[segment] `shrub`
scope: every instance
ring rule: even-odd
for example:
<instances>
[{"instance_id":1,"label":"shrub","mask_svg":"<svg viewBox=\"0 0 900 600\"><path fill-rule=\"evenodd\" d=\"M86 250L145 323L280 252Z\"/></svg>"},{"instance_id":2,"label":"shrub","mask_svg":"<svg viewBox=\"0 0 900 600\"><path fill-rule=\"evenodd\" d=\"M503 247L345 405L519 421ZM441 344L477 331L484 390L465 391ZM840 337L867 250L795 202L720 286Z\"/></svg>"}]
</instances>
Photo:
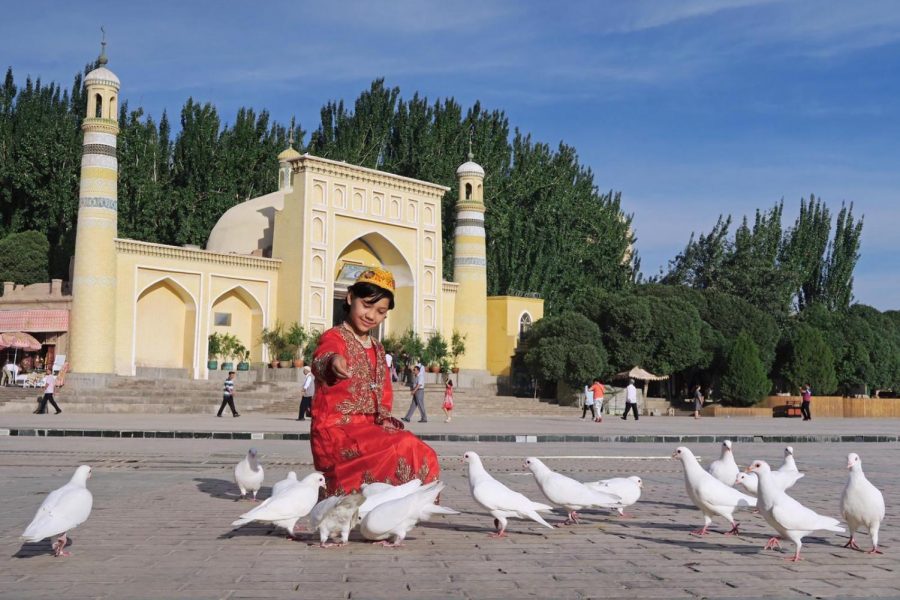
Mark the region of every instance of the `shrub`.
<instances>
[{"instance_id":1,"label":"shrub","mask_svg":"<svg viewBox=\"0 0 900 600\"><path fill-rule=\"evenodd\" d=\"M727 357L725 368L721 381L721 391L724 404L735 406L751 406L756 404L766 396L771 388L771 383L767 377L766 372L759 355L759 349L747 333L742 330L735 341Z\"/></svg>"}]
</instances>

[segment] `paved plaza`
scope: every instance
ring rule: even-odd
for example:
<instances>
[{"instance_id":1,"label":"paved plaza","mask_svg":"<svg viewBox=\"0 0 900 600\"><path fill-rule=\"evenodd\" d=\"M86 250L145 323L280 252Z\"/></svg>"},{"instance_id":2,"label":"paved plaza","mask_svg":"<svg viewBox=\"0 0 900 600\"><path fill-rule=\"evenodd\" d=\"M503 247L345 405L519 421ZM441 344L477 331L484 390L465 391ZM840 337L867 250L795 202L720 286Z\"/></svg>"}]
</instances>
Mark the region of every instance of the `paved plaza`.
<instances>
[{"instance_id":1,"label":"paved plaza","mask_svg":"<svg viewBox=\"0 0 900 600\"><path fill-rule=\"evenodd\" d=\"M417 526L399 550L371 546L355 530L347 548L319 549L309 533L300 542L290 541L267 525L251 524L235 531L229 524L252 504L238 501L230 471L251 444L258 447L267 478L260 497L268 497L269 486L293 469L301 475L313 469L308 442L301 440L137 439L0 435L0 562L0 598L279 598L631 598L900 597L900 546L892 523L900 481L896 475L900 446L898 442L794 442L798 465L807 475L790 491L794 497L821 513L837 517L840 494L846 479L846 453L859 452L868 477L885 493L888 515L881 534L882 557L844 549L847 535L822 531L805 539L802 563L785 562L793 547L788 543L783 553L761 550L771 531L759 515L740 512L741 536L724 537L725 522L714 522L715 533L700 539L689 535L703 520L685 494L681 464L668 458L675 446L671 443L546 441L541 443L435 441L447 487L441 502L462 512ZM461 455L469 449L480 453L488 470L505 483L538 501L543 499L522 458L538 455L552 468L584 481L638 473L644 480L644 495L626 520L605 512L587 512L584 524L550 530L531 522L511 520L508 539L490 539L491 519L470 497ZM48 542L24 545L19 537L47 492L65 483L79 463L93 465L94 510L90 519L71 533L70 558L52 558ZM603 425L606 435L633 433L640 427L650 435L775 435L801 429L801 422L784 420L659 418ZM459 435L493 432L554 435L590 429L588 424L563 420L529 425L508 419L489 418L451 424ZM897 421L822 420L803 431L812 436L896 435ZM784 444L749 439L734 446L739 465L760 458L779 465ZM272 418L271 431L297 431L287 417L259 416L242 422L243 431L255 431ZM105 416L73 415L66 425L116 428L120 423ZM688 443L705 465L718 455L718 443ZM231 425L242 421L197 416L197 422L182 422L182 428L197 430L201 419ZM5 416L0 429L28 425ZM164 417L146 417L145 425L163 426ZM871 540L864 534L859 541L867 549ZM443 423L427 424L436 431Z\"/></svg>"}]
</instances>

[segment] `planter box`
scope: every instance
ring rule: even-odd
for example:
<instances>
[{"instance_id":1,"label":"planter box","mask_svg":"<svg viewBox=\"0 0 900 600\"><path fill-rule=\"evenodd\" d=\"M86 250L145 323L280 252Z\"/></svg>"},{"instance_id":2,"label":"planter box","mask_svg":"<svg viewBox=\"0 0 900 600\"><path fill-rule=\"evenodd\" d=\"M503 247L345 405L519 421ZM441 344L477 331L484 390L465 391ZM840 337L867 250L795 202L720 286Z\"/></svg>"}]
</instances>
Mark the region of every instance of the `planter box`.
<instances>
[{"instance_id":1,"label":"planter box","mask_svg":"<svg viewBox=\"0 0 900 600\"><path fill-rule=\"evenodd\" d=\"M237 365L237 371L249 371L250 369L250 363L246 362L242 362Z\"/></svg>"}]
</instances>

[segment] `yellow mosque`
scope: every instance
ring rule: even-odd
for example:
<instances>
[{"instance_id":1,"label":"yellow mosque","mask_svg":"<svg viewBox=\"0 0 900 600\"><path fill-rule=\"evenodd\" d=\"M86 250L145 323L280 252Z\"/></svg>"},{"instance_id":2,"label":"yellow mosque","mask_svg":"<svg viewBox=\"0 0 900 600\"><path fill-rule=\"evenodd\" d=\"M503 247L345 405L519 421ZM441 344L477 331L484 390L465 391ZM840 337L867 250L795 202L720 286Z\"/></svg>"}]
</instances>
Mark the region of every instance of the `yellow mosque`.
<instances>
[{"instance_id":1,"label":"yellow mosque","mask_svg":"<svg viewBox=\"0 0 900 600\"><path fill-rule=\"evenodd\" d=\"M262 330L278 321L303 324L307 329L322 331L336 324L346 289L364 268L377 265L393 272L397 284L396 306L377 335L381 337L413 329L423 340L436 331L448 337L456 330L466 336L466 352L459 362L463 382L507 375L521 331L544 315L541 299L486 295L484 171L471 156L455 171L459 182L453 282L443 280L441 201L449 187L300 153L290 147L279 155L278 190L239 204L224 213L211 232L205 249L150 243L117 237L117 117L120 80L108 67L104 49L97 68L84 77L89 106L82 127L84 134L67 352L72 373L135 376L141 368L180 369L196 379L208 378L207 338L214 332L234 334L251 351L251 363L266 363L271 359L259 341Z\"/></svg>"}]
</instances>

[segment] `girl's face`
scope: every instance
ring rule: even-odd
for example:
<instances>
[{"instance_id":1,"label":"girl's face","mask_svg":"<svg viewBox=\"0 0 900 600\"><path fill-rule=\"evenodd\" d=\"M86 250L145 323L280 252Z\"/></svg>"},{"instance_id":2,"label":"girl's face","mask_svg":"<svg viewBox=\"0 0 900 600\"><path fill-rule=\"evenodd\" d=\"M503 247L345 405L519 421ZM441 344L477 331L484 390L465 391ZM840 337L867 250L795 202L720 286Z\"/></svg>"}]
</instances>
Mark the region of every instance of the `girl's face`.
<instances>
[{"instance_id":1,"label":"girl's face","mask_svg":"<svg viewBox=\"0 0 900 600\"><path fill-rule=\"evenodd\" d=\"M367 299L354 297L351 293L348 293L347 299L350 305L347 321L350 326L357 335L364 335L384 321L389 310L390 302L386 297L381 299L376 302L372 302Z\"/></svg>"}]
</instances>

